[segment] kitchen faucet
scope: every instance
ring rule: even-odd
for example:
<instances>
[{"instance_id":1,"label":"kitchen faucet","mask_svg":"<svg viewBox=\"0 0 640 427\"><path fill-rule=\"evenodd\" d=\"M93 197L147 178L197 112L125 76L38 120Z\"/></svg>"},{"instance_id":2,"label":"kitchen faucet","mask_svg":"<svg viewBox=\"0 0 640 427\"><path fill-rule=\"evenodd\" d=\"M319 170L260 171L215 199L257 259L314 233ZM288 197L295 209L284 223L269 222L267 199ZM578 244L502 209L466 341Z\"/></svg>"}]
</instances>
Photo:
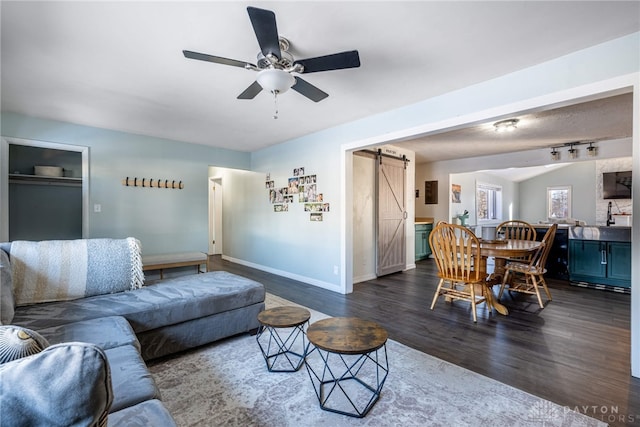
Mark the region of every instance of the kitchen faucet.
<instances>
[{"instance_id":1,"label":"kitchen faucet","mask_svg":"<svg viewBox=\"0 0 640 427\"><path fill-rule=\"evenodd\" d=\"M607 218L606 225L609 226L612 224L615 224L615 222L612 218L612 212L611 214L612 208L612 202L610 201L609 200L608 205Z\"/></svg>"}]
</instances>

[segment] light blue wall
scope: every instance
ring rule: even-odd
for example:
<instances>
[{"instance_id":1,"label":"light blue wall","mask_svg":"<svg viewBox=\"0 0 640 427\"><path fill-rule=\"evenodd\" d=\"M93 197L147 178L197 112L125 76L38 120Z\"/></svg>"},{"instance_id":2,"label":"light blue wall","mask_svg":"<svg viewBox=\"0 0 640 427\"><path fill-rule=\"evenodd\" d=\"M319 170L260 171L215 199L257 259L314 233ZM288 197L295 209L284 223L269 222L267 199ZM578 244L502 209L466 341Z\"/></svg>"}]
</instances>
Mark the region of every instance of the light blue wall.
<instances>
[{"instance_id":1,"label":"light blue wall","mask_svg":"<svg viewBox=\"0 0 640 427\"><path fill-rule=\"evenodd\" d=\"M473 173L451 174L451 184L455 184L461 185L461 203L451 203L451 192L444 202L448 201L450 212L451 221L456 216L467 210L470 214L466 224L477 225L482 225L477 222L476 206L476 185L479 183L493 185L501 187L502 191L502 206L501 219L494 221L485 222L485 225L496 225L505 220L520 218L519 205L519 201L518 184L506 179L482 172L471 172ZM451 185L447 186L451 189Z\"/></svg>"},{"instance_id":2,"label":"light blue wall","mask_svg":"<svg viewBox=\"0 0 640 427\"><path fill-rule=\"evenodd\" d=\"M290 275L329 289L339 290L339 274L334 274L334 266L341 266L340 241L340 167L340 142L344 141L337 134L327 139L321 138L316 140L311 136L303 143L293 141L256 152L252 156L252 170L262 172L262 181L247 191L247 195L257 202L252 216L247 219L254 228L243 231L246 234L259 233L260 238L252 240L244 239L245 244L242 248L238 247L237 255L250 262L286 272ZM330 212L324 213L322 222L312 222L302 203L293 203L288 213L274 213L271 203L267 203L267 195L264 189L264 176L269 172L277 187L285 186L288 178L292 176L293 168L304 167L306 175L313 174L317 176L317 192L323 194L324 202L330 204Z\"/></svg>"},{"instance_id":3,"label":"light blue wall","mask_svg":"<svg viewBox=\"0 0 640 427\"><path fill-rule=\"evenodd\" d=\"M144 253L162 253L180 251L207 251L208 229L208 165L248 169L250 165L249 155L245 153L180 142L28 117L16 114L3 113L1 119L2 136L89 147L90 197L89 237L105 237L118 238L133 236L141 240ZM185 183L182 190L124 187L121 182L126 176L130 177L177 180ZM102 213L93 213L93 204L101 204Z\"/></svg>"},{"instance_id":4,"label":"light blue wall","mask_svg":"<svg viewBox=\"0 0 640 427\"><path fill-rule=\"evenodd\" d=\"M595 161L571 163L567 166L524 181L520 183L520 190L523 195L521 202L522 219L529 222L534 223L547 218L547 202L546 198L547 187L571 185L572 198L571 203L572 210L571 217L576 219L585 221L588 225L596 225L596 193L597 189Z\"/></svg>"}]
</instances>

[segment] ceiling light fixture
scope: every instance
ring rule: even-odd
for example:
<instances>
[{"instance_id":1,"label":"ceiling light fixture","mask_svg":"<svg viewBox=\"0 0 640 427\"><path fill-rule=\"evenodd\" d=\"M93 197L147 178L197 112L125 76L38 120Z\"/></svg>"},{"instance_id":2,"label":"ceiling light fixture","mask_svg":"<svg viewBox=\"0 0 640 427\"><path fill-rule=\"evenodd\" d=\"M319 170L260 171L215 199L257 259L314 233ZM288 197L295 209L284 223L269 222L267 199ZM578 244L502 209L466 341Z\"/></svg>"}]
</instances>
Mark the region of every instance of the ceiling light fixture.
<instances>
[{"instance_id":1,"label":"ceiling light fixture","mask_svg":"<svg viewBox=\"0 0 640 427\"><path fill-rule=\"evenodd\" d=\"M274 95L274 100L275 110L273 118L277 120L278 116L277 95L285 92L293 86L296 82L295 77L285 70L274 68L261 70L257 75L256 80L261 87Z\"/></svg>"},{"instance_id":2,"label":"ceiling light fixture","mask_svg":"<svg viewBox=\"0 0 640 427\"><path fill-rule=\"evenodd\" d=\"M551 154L551 158L553 161L557 161L560 160L560 152L555 149L557 148L553 147L552 148Z\"/></svg>"},{"instance_id":3,"label":"ceiling light fixture","mask_svg":"<svg viewBox=\"0 0 640 427\"><path fill-rule=\"evenodd\" d=\"M570 148L569 148L568 152L570 159L576 159L578 156L578 150L575 148L573 143L572 143L570 144L569 145Z\"/></svg>"},{"instance_id":4,"label":"ceiling light fixture","mask_svg":"<svg viewBox=\"0 0 640 427\"><path fill-rule=\"evenodd\" d=\"M508 119L506 120L499 121L495 123L494 122L495 131L500 133L505 132L509 132L514 131L517 127L517 123L520 121L517 119Z\"/></svg>"},{"instance_id":5,"label":"ceiling light fixture","mask_svg":"<svg viewBox=\"0 0 640 427\"><path fill-rule=\"evenodd\" d=\"M589 147L587 147L587 153L589 157L595 157L597 154L597 147L594 147L592 142L589 142Z\"/></svg>"},{"instance_id":6,"label":"ceiling light fixture","mask_svg":"<svg viewBox=\"0 0 640 427\"><path fill-rule=\"evenodd\" d=\"M277 95L285 92L295 84L295 79L289 72L279 69L272 68L274 69L266 69L259 72L256 79L262 88Z\"/></svg>"}]
</instances>

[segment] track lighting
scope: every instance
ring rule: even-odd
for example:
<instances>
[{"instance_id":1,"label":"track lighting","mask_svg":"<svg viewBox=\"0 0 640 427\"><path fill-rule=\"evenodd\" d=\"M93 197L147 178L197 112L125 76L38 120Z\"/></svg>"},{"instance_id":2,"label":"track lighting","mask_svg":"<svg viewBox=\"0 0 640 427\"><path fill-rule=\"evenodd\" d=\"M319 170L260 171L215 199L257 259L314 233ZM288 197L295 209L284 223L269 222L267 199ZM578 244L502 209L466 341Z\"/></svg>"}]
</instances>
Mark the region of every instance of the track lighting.
<instances>
[{"instance_id":1,"label":"track lighting","mask_svg":"<svg viewBox=\"0 0 640 427\"><path fill-rule=\"evenodd\" d=\"M571 142L565 143L561 146L551 147L550 146L551 150L550 154L553 161L558 161L561 157L561 153L557 150L563 147L569 147L567 151L569 158L573 160L577 159L579 156L579 152L576 146L584 145L588 144L589 146L586 148L588 157L593 157L597 156L597 147L593 145L595 142L581 142L577 141L575 142Z\"/></svg>"}]
</instances>

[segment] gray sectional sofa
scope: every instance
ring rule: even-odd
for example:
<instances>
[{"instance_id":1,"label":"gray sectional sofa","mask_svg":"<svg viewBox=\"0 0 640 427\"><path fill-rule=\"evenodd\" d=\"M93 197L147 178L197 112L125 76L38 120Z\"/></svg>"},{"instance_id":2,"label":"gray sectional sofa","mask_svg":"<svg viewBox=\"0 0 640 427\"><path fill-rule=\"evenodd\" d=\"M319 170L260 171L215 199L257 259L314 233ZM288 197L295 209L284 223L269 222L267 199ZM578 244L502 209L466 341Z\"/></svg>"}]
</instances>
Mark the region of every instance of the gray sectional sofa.
<instances>
[{"instance_id":1,"label":"gray sectional sofa","mask_svg":"<svg viewBox=\"0 0 640 427\"><path fill-rule=\"evenodd\" d=\"M257 314L264 309L265 290L263 284L223 271L218 271L180 276L130 290L94 295L75 299L27 304L17 304L11 301L17 291L11 277L18 276L11 254L11 245L2 244L0 252L0 295L2 302L0 316L4 324L16 325L38 333L52 345L40 353L0 365L0 404L3 410L3 417L11 415L6 409L12 407L18 411L11 425L69 425L69 419L59 423L55 418L43 422L35 422L42 414L25 414L19 396L34 396L35 391L24 389L29 382L12 384L11 380L19 381L15 374L19 372L47 378L47 367L75 374L84 367L64 362L66 353L77 351L92 353L81 345L95 345L99 350L92 349L98 359L102 351L110 371L112 401L107 411L108 425L174 425L170 415L162 405L158 390L146 367L145 361L181 351L234 335L258 329ZM44 386L40 404L55 402L56 397ZM39 358L53 360L56 352L61 352L61 364L39 363ZM77 396L79 404L94 405L89 396ZM38 369L24 369L31 363Z\"/></svg>"}]
</instances>

